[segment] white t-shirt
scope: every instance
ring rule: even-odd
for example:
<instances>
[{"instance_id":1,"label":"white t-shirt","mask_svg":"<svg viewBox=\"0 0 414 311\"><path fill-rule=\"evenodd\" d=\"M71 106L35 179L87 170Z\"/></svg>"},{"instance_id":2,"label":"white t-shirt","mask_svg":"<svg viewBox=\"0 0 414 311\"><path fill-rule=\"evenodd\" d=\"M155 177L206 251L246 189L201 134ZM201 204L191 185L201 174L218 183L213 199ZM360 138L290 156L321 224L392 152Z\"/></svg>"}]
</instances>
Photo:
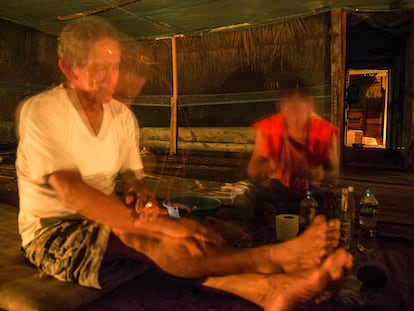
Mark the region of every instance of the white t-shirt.
<instances>
[{"instance_id":1,"label":"white t-shirt","mask_svg":"<svg viewBox=\"0 0 414 311\"><path fill-rule=\"evenodd\" d=\"M107 194L113 193L117 175L125 170L139 171L143 169L137 137L139 137L137 122L135 117L128 107L115 100L103 105L104 113L102 125L98 135L94 134L85 120L76 97L72 91L61 85L28 99L21 107L18 122L18 130L19 142L17 153L16 168L18 178L19 198L19 229L22 239L22 244L26 245L41 232L42 227L49 226L60 218L78 217L73 210L64 207L57 197L54 191L48 183L48 176L54 172L66 169L75 169L80 172L85 183Z\"/></svg>"}]
</instances>

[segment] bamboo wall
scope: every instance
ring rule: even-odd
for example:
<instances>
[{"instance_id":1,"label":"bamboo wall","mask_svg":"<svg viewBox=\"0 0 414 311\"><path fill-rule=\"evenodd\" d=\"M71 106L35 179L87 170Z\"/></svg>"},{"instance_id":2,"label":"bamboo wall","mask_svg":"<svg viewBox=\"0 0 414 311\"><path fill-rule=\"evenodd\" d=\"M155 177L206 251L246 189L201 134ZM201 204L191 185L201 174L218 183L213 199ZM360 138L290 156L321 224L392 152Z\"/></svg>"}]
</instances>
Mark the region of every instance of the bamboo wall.
<instances>
[{"instance_id":1,"label":"bamboo wall","mask_svg":"<svg viewBox=\"0 0 414 311\"><path fill-rule=\"evenodd\" d=\"M15 110L19 102L26 97L38 92L60 81L59 72L57 68L56 41L55 37L6 21L0 19L0 141L10 141L15 139L14 122L15 114Z\"/></svg>"}]
</instances>

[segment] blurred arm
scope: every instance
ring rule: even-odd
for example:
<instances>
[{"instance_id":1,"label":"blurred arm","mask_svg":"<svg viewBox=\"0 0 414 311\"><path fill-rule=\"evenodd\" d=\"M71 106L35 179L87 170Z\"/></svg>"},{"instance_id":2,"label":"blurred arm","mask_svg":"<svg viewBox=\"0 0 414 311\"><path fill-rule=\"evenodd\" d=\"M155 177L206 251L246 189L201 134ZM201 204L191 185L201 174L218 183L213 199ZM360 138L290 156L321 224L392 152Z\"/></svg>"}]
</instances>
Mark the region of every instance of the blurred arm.
<instances>
[{"instance_id":1,"label":"blurred arm","mask_svg":"<svg viewBox=\"0 0 414 311\"><path fill-rule=\"evenodd\" d=\"M247 173L250 178L255 179L265 178L271 175L271 172L274 170L271 165L269 159L262 155L264 140L263 134L258 130L256 130L255 145L250 159L248 165L247 169Z\"/></svg>"},{"instance_id":2,"label":"blurred arm","mask_svg":"<svg viewBox=\"0 0 414 311\"><path fill-rule=\"evenodd\" d=\"M336 134L334 134L327 148L327 152L329 155L328 160L323 164L324 174L324 182L335 185L337 183L339 176L339 170L340 166L339 159L339 148L338 144L339 144L338 138Z\"/></svg>"}]
</instances>

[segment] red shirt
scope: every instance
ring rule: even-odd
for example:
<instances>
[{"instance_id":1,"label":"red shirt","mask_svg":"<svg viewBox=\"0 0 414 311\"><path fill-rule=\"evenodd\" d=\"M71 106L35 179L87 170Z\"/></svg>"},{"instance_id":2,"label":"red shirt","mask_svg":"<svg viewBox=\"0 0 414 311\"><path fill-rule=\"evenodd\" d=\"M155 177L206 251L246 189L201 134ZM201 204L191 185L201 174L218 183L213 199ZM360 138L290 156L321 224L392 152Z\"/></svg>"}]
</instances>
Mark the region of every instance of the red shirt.
<instances>
[{"instance_id":1,"label":"red shirt","mask_svg":"<svg viewBox=\"0 0 414 311\"><path fill-rule=\"evenodd\" d=\"M328 146L331 141L332 137L338 133L338 129L333 124L318 116L313 116L310 121L308 141L309 161L315 165L320 165L329 159L331 156L327 151ZM284 126L281 114L276 114L257 122L254 126L254 128L261 131L264 137L264 145L262 151L262 155L269 158L278 160L281 151L283 135L283 130Z\"/></svg>"},{"instance_id":2,"label":"red shirt","mask_svg":"<svg viewBox=\"0 0 414 311\"><path fill-rule=\"evenodd\" d=\"M328 151L328 147L331 143L333 136L338 134L338 129L333 125L319 116L312 116L309 121L308 134L308 146L301 146L297 143L294 144L283 135L284 123L281 114L275 114L256 123L254 127L262 133L264 138L261 155L278 163L278 167L273 178L279 180L283 185L291 190L295 193L300 194L309 188L309 179L306 171L303 165L303 160L313 168L318 167L332 158L332 154Z\"/></svg>"}]
</instances>

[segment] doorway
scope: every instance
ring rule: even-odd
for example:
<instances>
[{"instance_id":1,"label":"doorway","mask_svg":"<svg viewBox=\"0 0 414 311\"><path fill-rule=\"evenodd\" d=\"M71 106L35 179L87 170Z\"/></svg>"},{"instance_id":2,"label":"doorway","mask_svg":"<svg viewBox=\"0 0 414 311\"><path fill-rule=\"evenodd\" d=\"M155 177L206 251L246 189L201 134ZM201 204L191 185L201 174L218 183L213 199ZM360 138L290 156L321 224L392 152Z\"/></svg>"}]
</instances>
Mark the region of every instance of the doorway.
<instances>
[{"instance_id":1,"label":"doorway","mask_svg":"<svg viewBox=\"0 0 414 311\"><path fill-rule=\"evenodd\" d=\"M347 71L346 84L347 91L346 98L344 142L346 147L363 148L374 148L385 149L387 144L387 119L388 103L389 81L389 69L350 69Z\"/></svg>"}]
</instances>

